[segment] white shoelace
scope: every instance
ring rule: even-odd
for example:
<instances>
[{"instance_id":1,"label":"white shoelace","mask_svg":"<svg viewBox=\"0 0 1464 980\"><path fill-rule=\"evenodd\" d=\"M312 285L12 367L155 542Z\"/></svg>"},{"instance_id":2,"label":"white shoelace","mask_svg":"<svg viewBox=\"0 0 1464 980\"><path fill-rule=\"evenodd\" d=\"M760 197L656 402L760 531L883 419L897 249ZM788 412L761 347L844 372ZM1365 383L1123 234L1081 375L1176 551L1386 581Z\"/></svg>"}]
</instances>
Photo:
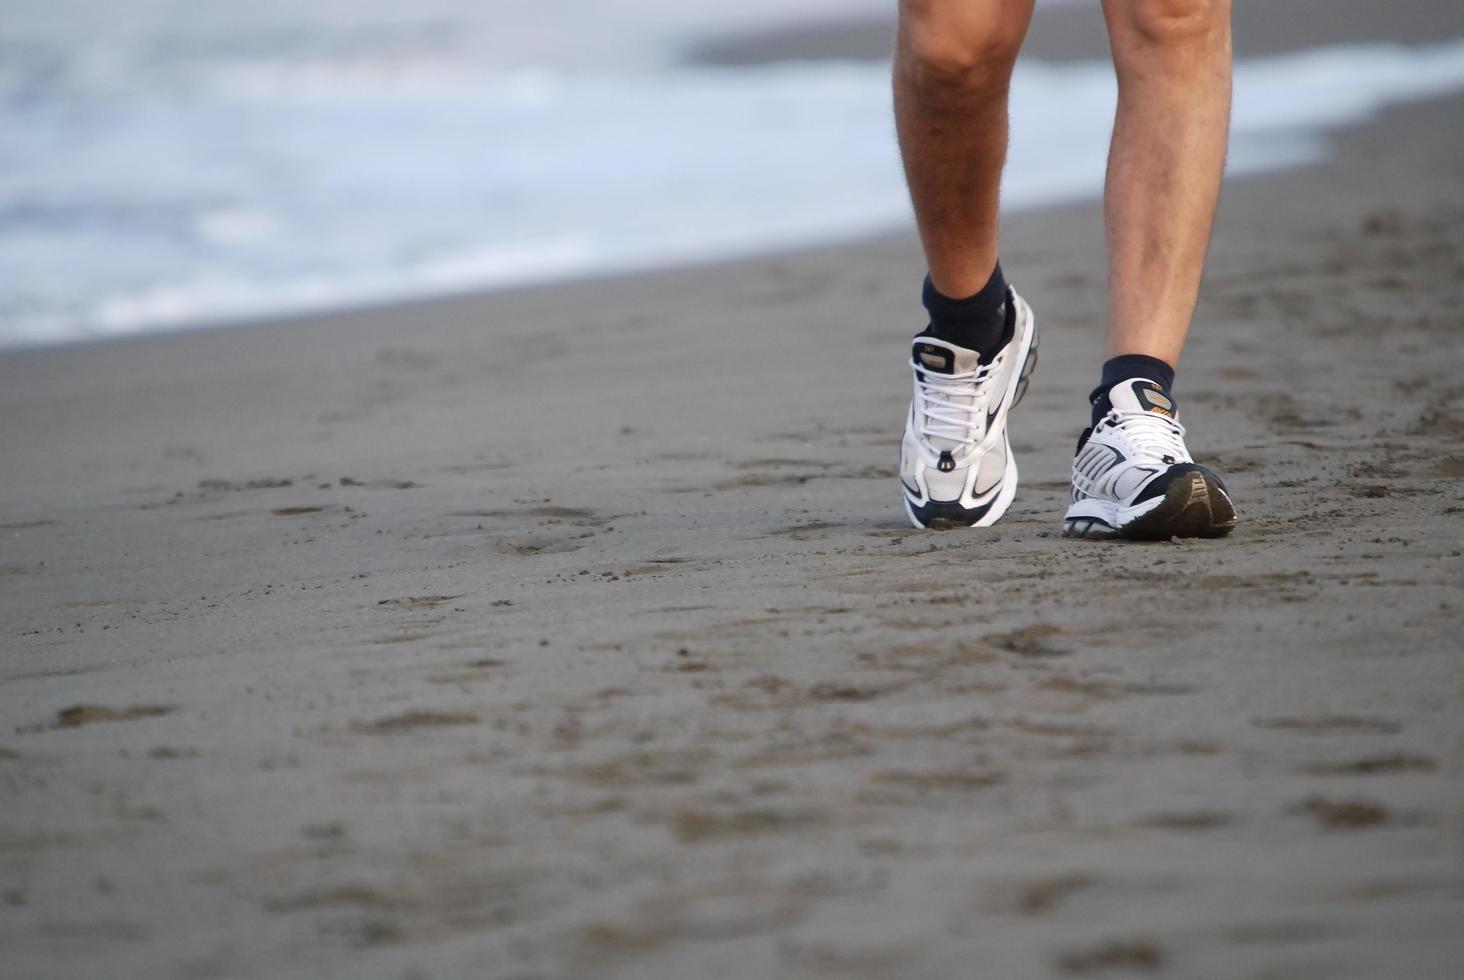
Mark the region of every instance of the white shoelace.
<instances>
[{"instance_id":1,"label":"white shoelace","mask_svg":"<svg viewBox=\"0 0 1464 980\"><path fill-rule=\"evenodd\" d=\"M915 378L923 397L917 430L922 437L947 439L963 446L974 446L979 440L977 433L984 429L986 409L980 402L983 387L990 381L996 364L979 365L975 371L948 375L933 375L915 367Z\"/></svg>"},{"instance_id":2,"label":"white shoelace","mask_svg":"<svg viewBox=\"0 0 1464 980\"><path fill-rule=\"evenodd\" d=\"M1167 459L1172 462L1187 459L1188 452L1184 442L1185 429L1180 423L1155 412L1125 412L1113 411L1105 418L1108 423L1124 432L1135 450L1141 454L1152 455L1156 460Z\"/></svg>"}]
</instances>

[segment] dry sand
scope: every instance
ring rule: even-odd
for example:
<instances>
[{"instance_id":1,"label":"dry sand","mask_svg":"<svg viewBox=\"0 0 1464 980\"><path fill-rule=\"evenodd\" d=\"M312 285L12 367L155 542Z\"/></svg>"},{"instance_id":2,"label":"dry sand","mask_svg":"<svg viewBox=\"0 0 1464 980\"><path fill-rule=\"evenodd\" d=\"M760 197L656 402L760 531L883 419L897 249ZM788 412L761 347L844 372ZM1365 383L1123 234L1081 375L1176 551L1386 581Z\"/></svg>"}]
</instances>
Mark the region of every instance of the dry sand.
<instances>
[{"instance_id":1,"label":"dry sand","mask_svg":"<svg viewBox=\"0 0 1464 980\"><path fill-rule=\"evenodd\" d=\"M1336 163L1229 187L1197 329L1177 389L1195 452L1229 476L1243 521L1231 539L1137 547L1058 538L1068 462L1099 352L1104 280L1098 207L1092 204L1011 219L1005 261L1043 322L1043 363L1013 425L1025 481L1008 519L993 530L921 534L904 526L893 472L921 261L910 237L724 266L282 323L0 356L0 946L5 977L996 977L1093 976L1445 978L1464 960L1464 661L1464 352L1464 99L1407 108L1343 139Z\"/></svg>"}]
</instances>

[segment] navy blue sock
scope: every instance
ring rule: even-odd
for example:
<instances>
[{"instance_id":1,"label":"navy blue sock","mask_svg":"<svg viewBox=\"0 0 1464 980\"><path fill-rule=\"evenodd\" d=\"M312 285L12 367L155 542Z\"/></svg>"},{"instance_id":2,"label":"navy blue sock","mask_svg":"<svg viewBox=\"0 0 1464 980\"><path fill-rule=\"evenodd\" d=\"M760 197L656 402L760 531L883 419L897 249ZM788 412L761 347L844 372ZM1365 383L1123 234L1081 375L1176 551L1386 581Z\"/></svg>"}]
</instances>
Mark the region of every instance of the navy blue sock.
<instances>
[{"instance_id":1,"label":"navy blue sock","mask_svg":"<svg viewBox=\"0 0 1464 980\"><path fill-rule=\"evenodd\" d=\"M1167 397L1171 396L1175 375L1175 368L1164 361L1147 355L1125 354L1107 360L1103 365L1100 385L1090 393L1089 398L1092 408L1092 425L1096 425L1113 408L1108 393L1113 386L1123 381L1135 378L1141 378L1152 381L1160 386Z\"/></svg>"},{"instance_id":2,"label":"navy blue sock","mask_svg":"<svg viewBox=\"0 0 1464 980\"><path fill-rule=\"evenodd\" d=\"M987 284L975 294L963 299L953 299L940 293L927 275L923 286L922 301L928 312L930 324L922 334L979 352L983 361L989 361L1009 341L1012 325L1008 321L1007 297L1008 287L998 263Z\"/></svg>"}]
</instances>

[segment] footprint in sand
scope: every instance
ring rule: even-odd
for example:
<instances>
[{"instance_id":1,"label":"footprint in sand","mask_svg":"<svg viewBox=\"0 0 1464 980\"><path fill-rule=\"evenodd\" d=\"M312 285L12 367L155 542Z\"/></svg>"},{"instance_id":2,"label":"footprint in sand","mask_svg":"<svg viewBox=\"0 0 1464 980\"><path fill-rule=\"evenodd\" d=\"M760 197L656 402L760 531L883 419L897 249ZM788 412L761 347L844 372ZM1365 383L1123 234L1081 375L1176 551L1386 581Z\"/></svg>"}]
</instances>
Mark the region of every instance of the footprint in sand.
<instances>
[{"instance_id":1,"label":"footprint in sand","mask_svg":"<svg viewBox=\"0 0 1464 980\"><path fill-rule=\"evenodd\" d=\"M473 518L485 522L478 525L479 529L508 531L507 535L497 539L494 546L499 553L519 557L573 552L583 547L582 540L593 536L612 519L590 509L546 504L514 509L483 509L450 512L447 516L457 518ZM489 526L489 522L504 525L496 528ZM533 525L531 530L524 525Z\"/></svg>"},{"instance_id":2,"label":"footprint in sand","mask_svg":"<svg viewBox=\"0 0 1464 980\"><path fill-rule=\"evenodd\" d=\"M1370 756L1333 762L1317 763L1303 767L1301 771L1310 775L1333 776L1369 776L1408 772L1431 772L1437 768L1436 760L1427 756L1398 753Z\"/></svg>"},{"instance_id":3,"label":"footprint in sand","mask_svg":"<svg viewBox=\"0 0 1464 980\"><path fill-rule=\"evenodd\" d=\"M176 710L171 706L157 705L136 705L117 708L99 705L79 704L59 710L51 727L58 729L79 728L93 723L116 722L166 715Z\"/></svg>"},{"instance_id":4,"label":"footprint in sand","mask_svg":"<svg viewBox=\"0 0 1464 980\"><path fill-rule=\"evenodd\" d=\"M412 608L433 608L459 598L462 598L464 594L455 594L453 595L422 595L383 599L378 601L377 606L394 606Z\"/></svg>"},{"instance_id":5,"label":"footprint in sand","mask_svg":"<svg viewBox=\"0 0 1464 980\"><path fill-rule=\"evenodd\" d=\"M1258 728L1294 732L1298 734L1315 735L1384 734L1396 734L1402 731L1402 723L1382 718L1342 715L1319 715L1315 716L1292 716L1252 719L1251 725Z\"/></svg>"},{"instance_id":6,"label":"footprint in sand","mask_svg":"<svg viewBox=\"0 0 1464 980\"><path fill-rule=\"evenodd\" d=\"M1394 817L1387 807L1373 801L1361 799L1339 800L1321 796L1314 796L1289 808L1287 812L1296 815L1310 816L1323 828L1329 830L1353 830L1377 827L1390 823Z\"/></svg>"},{"instance_id":7,"label":"footprint in sand","mask_svg":"<svg viewBox=\"0 0 1464 980\"><path fill-rule=\"evenodd\" d=\"M353 730L363 734L386 735L402 734L424 729L430 729L476 725L480 722L477 715L465 712L448 712L414 709L398 715L390 716L369 722L357 722L352 725Z\"/></svg>"},{"instance_id":8,"label":"footprint in sand","mask_svg":"<svg viewBox=\"0 0 1464 980\"><path fill-rule=\"evenodd\" d=\"M593 530L577 534L542 532L500 539L495 544L495 549L502 554L519 557L553 554L561 554L576 551L583 547L581 539L594 536Z\"/></svg>"},{"instance_id":9,"label":"footprint in sand","mask_svg":"<svg viewBox=\"0 0 1464 980\"><path fill-rule=\"evenodd\" d=\"M1134 938L1112 940L1095 946L1073 950L1060 956L1055 964L1064 973L1083 975L1113 972L1157 972L1163 968L1166 958L1162 947L1149 939Z\"/></svg>"}]
</instances>

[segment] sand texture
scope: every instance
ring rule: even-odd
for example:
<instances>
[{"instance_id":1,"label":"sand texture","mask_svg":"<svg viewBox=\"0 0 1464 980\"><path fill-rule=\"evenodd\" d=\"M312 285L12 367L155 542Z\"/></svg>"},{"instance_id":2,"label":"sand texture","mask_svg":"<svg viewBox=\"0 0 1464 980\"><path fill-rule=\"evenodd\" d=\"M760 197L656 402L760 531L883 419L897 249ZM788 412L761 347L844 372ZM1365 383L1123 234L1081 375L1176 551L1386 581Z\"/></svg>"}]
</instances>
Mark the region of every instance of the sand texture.
<instances>
[{"instance_id":1,"label":"sand texture","mask_svg":"<svg viewBox=\"0 0 1464 980\"><path fill-rule=\"evenodd\" d=\"M1228 188L1198 324L1176 391L1195 454L1228 475L1243 523L1228 540L1129 546L1060 539L1068 464L1099 354L1105 297L1097 204L1011 219L1004 263L1040 318L1043 360L1012 426L1024 481L1008 519L991 531L916 532L904 525L894 473L921 263L910 237L724 266L224 330L0 356L0 933L5 977L1052 977L1449 978L1464 960L1464 352L1464 100L1403 109L1344 139L1336 163Z\"/></svg>"}]
</instances>

